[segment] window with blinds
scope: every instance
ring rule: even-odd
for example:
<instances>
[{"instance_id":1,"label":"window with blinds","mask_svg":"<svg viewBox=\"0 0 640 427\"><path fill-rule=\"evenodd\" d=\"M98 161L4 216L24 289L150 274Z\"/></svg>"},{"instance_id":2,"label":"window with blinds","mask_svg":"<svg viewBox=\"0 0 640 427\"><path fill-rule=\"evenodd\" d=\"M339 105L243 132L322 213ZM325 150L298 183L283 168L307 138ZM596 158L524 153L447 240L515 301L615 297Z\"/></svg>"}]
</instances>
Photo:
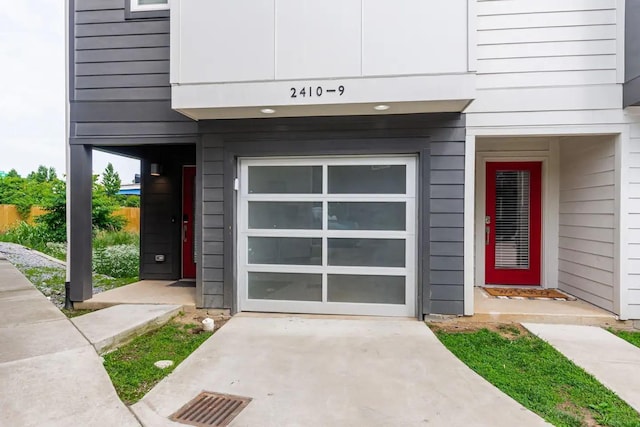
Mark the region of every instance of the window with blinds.
<instances>
[{"instance_id":1,"label":"window with blinds","mask_svg":"<svg viewBox=\"0 0 640 427\"><path fill-rule=\"evenodd\" d=\"M495 269L529 269L530 239L530 172L521 170L500 171L496 172L496 197L495 228Z\"/></svg>"}]
</instances>

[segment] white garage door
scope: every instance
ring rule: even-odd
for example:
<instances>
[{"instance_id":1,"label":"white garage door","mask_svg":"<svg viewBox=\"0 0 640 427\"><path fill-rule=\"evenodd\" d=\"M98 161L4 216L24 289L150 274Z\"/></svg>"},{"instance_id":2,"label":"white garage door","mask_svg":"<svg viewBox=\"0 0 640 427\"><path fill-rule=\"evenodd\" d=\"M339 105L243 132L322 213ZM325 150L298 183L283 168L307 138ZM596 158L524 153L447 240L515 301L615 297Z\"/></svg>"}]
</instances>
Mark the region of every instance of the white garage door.
<instances>
[{"instance_id":1,"label":"white garage door","mask_svg":"<svg viewBox=\"0 0 640 427\"><path fill-rule=\"evenodd\" d=\"M240 311L254 311L402 316L414 316L416 301L415 269L416 259L416 159L412 157L342 157L332 158L245 159L240 162L238 217L238 299Z\"/></svg>"}]
</instances>

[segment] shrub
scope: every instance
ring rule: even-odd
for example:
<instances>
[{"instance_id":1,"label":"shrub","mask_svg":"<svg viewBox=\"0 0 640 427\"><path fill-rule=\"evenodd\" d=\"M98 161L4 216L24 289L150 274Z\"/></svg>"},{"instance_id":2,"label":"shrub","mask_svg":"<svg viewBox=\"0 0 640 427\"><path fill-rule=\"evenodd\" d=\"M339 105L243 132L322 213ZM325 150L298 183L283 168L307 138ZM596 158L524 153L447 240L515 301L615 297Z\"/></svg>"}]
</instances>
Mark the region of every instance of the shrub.
<instances>
[{"instance_id":1,"label":"shrub","mask_svg":"<svg viewBox=\"0 0 640 427\"><path fill-rule=\"evenodd\" d=\"M137 245L118 245L95 249L93 255L93 270L95 273L102 274L117 278L128 277L133 277L139 275L139 250Z\"/></svg>"},{"instance_id":2,"label":"shrub","mask_svg":"<svg viewBox=\"0 0 640 427\"><path fill-rule=\"evenodd\" d=\"M29 247L41 251L46 251L46 244L52 239L46 227L40 224L32 225L22 221L16 226L8 230L0 235L0 241L14 243Z\"/></svg>"},{"instance_id":3,"label":"shrub","mask_svg":"<svg viewBox=\"0 0 640 427\"><path fill-rule=\"evenodd\" d=\"M47 248L43 252L58 259L62 260L66 260L67 244L60 242L47 242L45 246Z\"/></svg>"},{"instance_id":4,"label":"shrub","mask_svg":"<svg viewBox=\"0 0 640 427\"><path fill-rule=\"evenodd\" d=\"M105 248L109 246L122 245L134 245L139 248L139 234L125 231L114 231L110 232L106 231L99 231L94 235L93 244L94 249Z\"/></svg>"}]
</instances>

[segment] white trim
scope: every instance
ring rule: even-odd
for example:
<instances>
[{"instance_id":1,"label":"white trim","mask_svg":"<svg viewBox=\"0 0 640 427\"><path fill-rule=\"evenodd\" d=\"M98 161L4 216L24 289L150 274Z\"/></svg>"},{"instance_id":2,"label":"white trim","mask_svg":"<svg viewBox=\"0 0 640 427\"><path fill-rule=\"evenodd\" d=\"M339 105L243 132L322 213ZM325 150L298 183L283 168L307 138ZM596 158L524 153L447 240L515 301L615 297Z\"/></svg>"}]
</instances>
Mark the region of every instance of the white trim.
<instances>
[{"instance_id":1,"label":"white trim","mask_svg":"<svg viewBox=\"0 0 640 427\"><path fill-rule=\"evenodd\" d=\"M629 255L628 232L628 209L629 191L628 178L630 135L630 128L626 125L624 130L616 136L615 145L615 213L614 248L614 273L613 277L614 295L613 308L621 320L629 319L628 290L629 279L628 272Z\"/></svg>"},{"instance_id":2,"label":"white trim","mask_svg":"<svg viewBox=\"0 0 640 427\"><path fill-rule=\"evenodd\" d=\"M240 190L238 194L237 283L238 311L265 311L398 316L415 316L417 311L417 290L416 271L417 267L416 204L417 179L416 156L360 156L338 157L333 156L296 158L240 159L239 164ZM328 167L335 165L390 165L406 165L406 194L367 194L349 195L328 193ZM330 230L327 214L330 201L394 202L399 201L406 203L406 229L401 231L385 230ZM395 276L405 277L406 289L404 304L337 303L327 301L327 282L329 274L341 274ZM328 266L327 242L331 238L374 238L401 239L405 241L405 267L372 267ZM244 182L248 182L249 166L323 166L322 194L250 194ZM272 201L321 202L323 207L322 228L313 230L249 229L247 213L250 201ZM248 298L247 274L251 272L306 273L322 275L322 302L300 301L252 300ZM272 236L321 238L323 243L322 260L319 265L290 265L248 264L248 237L268 237Z\"/></svg>"},{"instance_id":3,"label":"white trim","mask_svg":"<svg viewBox=\"0 0 640 427\"><path fill-rule=\"evenodd\" d=\"M474 288L475 282L474 278L475 262L474 256L475 238L475 200L474 196L475 188L475 154L476 148L474 135L467 135L465 145L465 171L464 194L464 299L464 307L463 311L464 315L469 316L474 315Z\"/></svg>"},{"instance_id":4,"label":"white trim","mask_svg":"<svg viewBox=\"0 0 640 427\"><path fill-rule=\"evenodd\" d=\"M151 11L164 10L170 9L169 0L167 0L167 3L161 4L147 4L143 5L139 4L139 0L130 0L130 8L131 12Z\"/></svg>"},{"instance_id":5,"label":"white trim","mask_svg":"<svg viewBox=\"0 0 640 427\"><path fill-rule=\"evenodd\" d=\"M503 151L499 152L476 152L476 157L475 240L475 285L480 286L485 286L485 257L484 232L484 213L486 209L486 162L542 162L542 183L541 205L542 213L541 260L540 285L545 288L557 288L557 281L550 281L554 276L554 270L557 278L558 263L557 257L542 255L548 252L557 253L557 231L554 236L552 230L557 229L558 215L558 204L553 202L552 197L558 190L551 187L557 187L558 183L551 183L550 177L549 150L545 154L540 151L535 152L521 151Z\"/></svg>"},{"instance_id":6,"label":"white trim","mask_svg":"<svg viewBox=\"0 0 640 427\"><path fill-rule=\"evenodd\" d=\"M178 83L180 81L181 57L181 51L182 53L181 44L180 24L181 16L181 5L180 1L174 0L169 0L170 18L170 62L170 84Z\"/></svg>"},{"instance_id":7,"label":"white trim","mask_svg":"<svg viewBox=\"0 0 640 427\"><path fill-rule=\"evenodd\" d=\"M478 22L476 0L468 0L467 3L467 70L470 72L477 72L477 20Z\"/></svg>"},{"instance_id":8,"label":"white trim","mask_svg":"<svg viewBox=\"0 0 640 427\"><path fill-rule=\"evenodd\" d=\"M66 248L66 253L70 255L71 247L70 243L71 241L71 213L71 192L70 167L70 101L69 96L70 86L69 82L70 78L70 71L69 67L70 55L70 47L69 43L71 32L69 19L70 15L70 4L69 0L65 0L65 4L64 8L65 12L65 98L65 146L66 190L66 235L67 239ZM65 273L65 281L70 283L71 257L69 257L69 261L66 266Z\"/></svg>"},{"instance_id":9,"label":"white trim","mask_svg":"<svg viewBox=\"0 0 640 427\"><path fill-rule=\"evenodd\" d=\"M616 3L616 79L618 84L623 84L625 81L625 38L626 40L625 31L626 24L625 21L625 0L617 0Z\"/></svg>"}]
</instances>

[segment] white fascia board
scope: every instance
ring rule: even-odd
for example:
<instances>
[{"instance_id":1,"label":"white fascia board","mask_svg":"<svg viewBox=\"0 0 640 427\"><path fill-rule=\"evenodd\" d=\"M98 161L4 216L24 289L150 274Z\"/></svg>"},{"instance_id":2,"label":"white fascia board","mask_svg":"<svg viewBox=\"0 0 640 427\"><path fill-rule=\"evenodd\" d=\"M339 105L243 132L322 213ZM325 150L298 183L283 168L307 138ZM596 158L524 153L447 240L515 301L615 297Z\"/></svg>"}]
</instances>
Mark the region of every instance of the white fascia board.
<instances>
[{"instance_id":1,"label":"white fascia board","mask_svg":"<svg viewBox=\"0 0 640 427\"><path fill-rule=\"evenodd\" d=\"M277 110L271 117L278 117L282 111L287 111L287 115L308 115L295 113L305 107L308 111L322 111L322 115L345 114L365 114L372 104L385 104L393 106L387 113L415 112L418 105L427 108L424 112L443 111L462 111L476 96L475 73L470 73L453 74L355 78L319 80L242 82L234 83L178 84L172 85L172 108L190 116L200 119L218 118L245 117L265 117L259 110L266 107ZM322 97L315 96L317 87L322 88ZM341 85L345 89L342 96L336 91ZM306 88L307 96L300 96L301 88ZM292 89L296 89L297 97L292 97ZM443 110L433 109L440 103ZM308 96L309 87L312 91L314 96ZM352 107L362 105L363 109Z\"/></svg>"}]
</instances>

